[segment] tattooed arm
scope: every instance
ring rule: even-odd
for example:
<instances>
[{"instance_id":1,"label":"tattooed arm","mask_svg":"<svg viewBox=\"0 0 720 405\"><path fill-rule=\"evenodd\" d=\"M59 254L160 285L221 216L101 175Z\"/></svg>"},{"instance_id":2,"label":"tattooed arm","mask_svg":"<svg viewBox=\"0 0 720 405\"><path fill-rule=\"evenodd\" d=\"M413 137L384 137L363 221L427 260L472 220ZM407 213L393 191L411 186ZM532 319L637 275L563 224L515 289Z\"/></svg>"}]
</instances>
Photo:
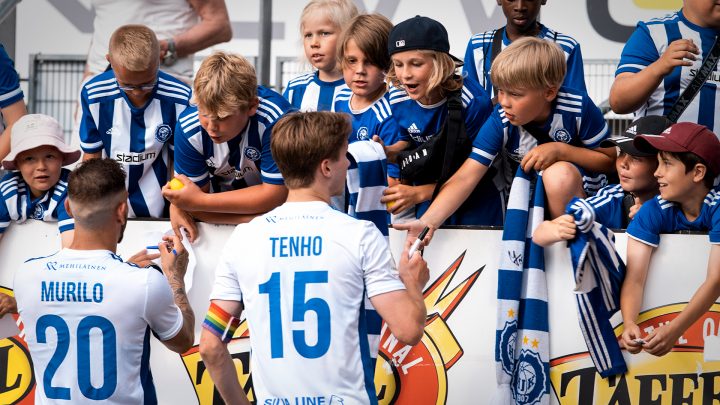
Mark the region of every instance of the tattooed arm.
<instances>
[{"instance_id":1,"label":"tattooed arm","mask_svg":"<svg viewBox=\"0 0 720 405\"><path fill-rule=\"evenodd\" d=\"M171 350L179 353L183 353L192 347L194 343L194 314L188 299L185 289L184 279L189 259L188 253L184 248L179 238L176 235L163 237L164 241L159 244L163 272L167 278L172 291L174 303L181 311L183 318L183 324L179 332L173 337L167 340L162 343Z\"/></svg>"}]
</instances>

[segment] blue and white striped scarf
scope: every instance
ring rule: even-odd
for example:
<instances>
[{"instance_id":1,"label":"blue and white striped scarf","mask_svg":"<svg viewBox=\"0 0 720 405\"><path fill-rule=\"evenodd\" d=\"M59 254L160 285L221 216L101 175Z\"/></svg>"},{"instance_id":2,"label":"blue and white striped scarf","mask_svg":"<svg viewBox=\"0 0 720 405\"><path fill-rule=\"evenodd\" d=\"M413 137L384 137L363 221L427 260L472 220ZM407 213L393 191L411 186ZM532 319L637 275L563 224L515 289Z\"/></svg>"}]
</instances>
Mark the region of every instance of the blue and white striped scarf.
<instances>
[{"instance_id":1,"label":"blue and white striped scarf","mask_svg":"<svg viewBox=\"0 0 720 405\"><path fill-rule=\"evenodd\" d=\"M500 263L498 273L498 306L495 353L498 392L495 400L495 404L548 404L550 388L549 369L549 332L546 276L544 266L544 249L532 242L531 236L536 227L544 220L545 199L542 176L533 172L528 174L518 167L510 192L504 228Z\"/></svg>"},{"instance_id":2,"label":"blue and white striped scarf","mask_svg":"<svg viewBox=\"0 0 720 405\"><path fill-rule=\"evenodd\" d=\"M594 208L582 199L574 198L566 208L566 212L574 217L578 232L575 238L569 242L574 279L579 323L590 354L597 371L603 378L628 371L609 318L620 308L620 290L625 274L625 265L616 250L614 234L602 224L595 222Z\"/></svg>"},{"instance_id":3,"label":"blue and white striped scarf","mask_svg":"<svg viewBox=\"0 0 720 405\"><path fill-rule=\"evenodd\" d=\"M387 185L387 166L386 157L382 147L379 143L372 141L361 141L352 143L348 147L348 156L350 163L347 173L347 213L356 218L373 222L383 235L388 238L388 226L390 218L385 206L380 200Z\"/></svg>"}]
</instances>

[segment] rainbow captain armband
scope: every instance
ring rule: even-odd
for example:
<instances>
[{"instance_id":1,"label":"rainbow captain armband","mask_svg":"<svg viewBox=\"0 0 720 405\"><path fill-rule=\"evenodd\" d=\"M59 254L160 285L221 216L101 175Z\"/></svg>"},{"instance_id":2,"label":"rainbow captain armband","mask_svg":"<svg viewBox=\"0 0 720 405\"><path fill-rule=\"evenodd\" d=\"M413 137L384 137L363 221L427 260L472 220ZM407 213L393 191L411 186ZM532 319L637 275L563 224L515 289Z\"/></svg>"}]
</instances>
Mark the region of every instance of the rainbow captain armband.
<instances>
[{"instance_id":1,"label":"rainbow captain armband","mask_svg":"<svg viewBox=\"0 0 720 405\"><path fill-rule=\"evenodd\" d=\"M223 343L228 343L232 338L240 323L240 319L233 316L214 303L211 303L205 318L202 327L219 338L220 338Z\"/></svg>"}]
</instances>

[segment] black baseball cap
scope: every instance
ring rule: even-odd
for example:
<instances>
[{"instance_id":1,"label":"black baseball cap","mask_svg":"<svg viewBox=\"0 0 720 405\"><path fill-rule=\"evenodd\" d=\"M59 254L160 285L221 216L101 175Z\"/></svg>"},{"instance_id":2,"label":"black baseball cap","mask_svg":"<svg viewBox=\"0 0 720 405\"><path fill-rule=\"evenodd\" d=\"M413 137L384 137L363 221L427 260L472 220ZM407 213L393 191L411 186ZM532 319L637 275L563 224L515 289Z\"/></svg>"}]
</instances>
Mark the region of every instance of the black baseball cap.
<instances>
[{"instance_id":1,"label":"black baseball cap","mask_svg":"<svg viewBox=\"0 0 720 405\"><path fill-rule=\"evenodd\" d=\"M633 141L637 135L659 135L673 123L670 120L663 116L651 115L639 118L632 122L625 131L623 135L613 137L602 142L600 146L605 147L617 146L624 152L632 156L643 157L654 157L658 153L639 149L634 145Z\"/></svg>"},{"instance_id":2,"label":"black baseball cap","mask_svg":"<svg viewBox=\"0 0 720 405\"><path fill-rule=\"evenodd\" d=\"M417 15L394 26L389 35L388 44L388 52L391 56L396 53L411 50L432 50L448 54L455 61L461 64L464 62L450 54L450 47L446 28L439 22L431 18Z\"/></svg>"}]
</instances>

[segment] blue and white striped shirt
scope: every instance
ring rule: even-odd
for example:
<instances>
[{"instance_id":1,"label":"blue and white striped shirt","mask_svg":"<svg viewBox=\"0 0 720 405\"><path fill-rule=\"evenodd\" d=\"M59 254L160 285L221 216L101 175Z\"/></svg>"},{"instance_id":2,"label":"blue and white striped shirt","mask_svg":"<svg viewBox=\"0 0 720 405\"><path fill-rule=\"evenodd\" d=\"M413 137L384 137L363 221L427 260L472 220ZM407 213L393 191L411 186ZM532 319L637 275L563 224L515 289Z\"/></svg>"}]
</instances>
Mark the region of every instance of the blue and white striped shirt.
<instances>
[{"instance_id":1,"label":"blue and white striped shirt","mask_svg":"<svg viewBox=\"0 0 720 405\"><path fill-rule=\"evenodd\" d=\"M590 149L598 148L600 143L609 136L609 128L601 112L585 92L563 87L561 87L556 98L553 102L550 115L540 130L545 131L556 142L572 143L574 139L578 138L582 145ZM506 117L503 108L498 104L489 118L475 139L470 157L488 167L498 155L504 147L510 158L519 163L527 153L537 145L537 140L523 128L512 125ZM579 168L583 177L585 189L588 195L592 195L605 185L606 181L605 175L595 173Z\"/></svg>"},{"instance_id":2,"label":"blue and white striped shirt","mask_svg":"<svg viewBox=\"0 0 720 405\"><path fill-rule=\"evenodd\" d=\"M312 111L334 111L335 100L340 91L348 88L343 78L330 82L323 81L319 79L318 71L299 76L289 81L282 95L290 102L293 107L303 112Z\"/></svg>"},{"instance_id":3,"label":"blue and white striped shirt","mask_svg":"<svg viewBox=\"0 0 720 405\"><path fill-rule=\"evenodd\" d=\"M161 193L161 188L169 180L169 163L172 157L173 133L178 118L189 104L191 89L182 82L163 72L158 72L158 82L147 104L140 108L134 107L124 92L119 88L113 71L108 71L93 78L84 85L81 94L82 115L80 126L81 147L85 153L96 153L102 151L107 156L120 162L127 174L126 184L129 194L130 217L160 217L167 216L168 205Z\"/></svg>"},{"instance_id":4,"label":"blue and white striped shirt","mask_svg":"<svg viewBox=\"0 0 720 405\"><path fill-rule=\"evenodd\" d=\"M616 229L620 229L624 227L624 220L623 216L627 215L623 209L623 201L625 193L620 184L613 184L602 188L593 196L586 199L586 202L594 209L594 220L608 228Z\"/></svg>"},{"instance_id":5,"label":"blue and white striped shirt","mask_svg":"<svg viewBox=\"0 0 720 405\"><path fill-rule=\"evenodd\" d=\"M490 77L493 36L497 30L496 29L472 35L467 45L463 68L463 72L468 77L478 82L485 89L488 94L493 94L494 90ZM570 36L556 32L541 24L541 29L537 37L557 44L564 52L567 65L567 72L563 84L568 87L585 90L584 72L580 44ZM503 29L502 50L512 43L507 36L507 32Z\"/></svg>"},{"instance_id":6,"label":"blue and white striped shirt","mask_svg":"<svg viewBox=\"0 0 720 405\"><path fill-rule=\"evenodd\" d=\"M210 182L212 191L219 192L240 189L262 183L280 185L285 184L271 153L270 144L272 128L277 120L293 108L280 94L258 85L259 105L256 114L250 117L246 126L235 138L220 144L214 143L200 124L197 107L190 107L181 116L176 127L175 169L176 173L186 175L200 187Z\"/></svg>"},{"instance_id":7,"label":"blue and white striped shirt","mask_svg":"<svg viewBox=\"0 0 720 405\"><path fill-rule=\"evenodd\" d=\"M702 52L691 66L675 67L670 74L666 76L644 104L635 112L636 116L659 115L666 115L677 99L694 77L711 49L716 37L720 34L720 30L700 27L687 20L680 10L665 17L639 23L623 49L616 75L627 72L638 73L659 59L671 42L681 39L691 39ZM680 117L678 122L687 121L704 125L717 134L720 129L720 114L716 113L720 107L720 93L718 89L720 82L720 64L706 81L697 95Z\"/></svg>"},{"instance_id":8,"label":"blue and white striped shirt","mask_svg":"<svg viewBox=\"0 0 720 405\"><path fill-rule=\"evenodd\" d=\"M355 110L351 108L350 103L353 94L350 89L343 89L338 95L335 102L335 111L349 114L352 119L352 131L348 140L349 143L372 140L373 135L378 135L386 145L392 145L399 141L399 128L397 123L393 116L389 101L389 92L386 93L371 105L361 110ZM397 165L388 165L388 175L395 178L399 177L399 170Z\"/></svg>"},{"instance_id":9,"label":"blue and white striped shirt","mask_svg":"<svg viewBox=\"0 0 720 405\"><path fill-rule=\"evenodd\" d=\"M66 212L64 204L67 194L67 179L70 172L68 169L61 169L59 181L50 189L41 196L35 199L31 197L30 190L19 171L8 172L0 181L0 197L2 201L0 205L0 236L8 228L11 222L23 223L28 219L34 219L46 222L58 222L60 233L74 229L74 219Z\"/></svg>"}]
</instances>

